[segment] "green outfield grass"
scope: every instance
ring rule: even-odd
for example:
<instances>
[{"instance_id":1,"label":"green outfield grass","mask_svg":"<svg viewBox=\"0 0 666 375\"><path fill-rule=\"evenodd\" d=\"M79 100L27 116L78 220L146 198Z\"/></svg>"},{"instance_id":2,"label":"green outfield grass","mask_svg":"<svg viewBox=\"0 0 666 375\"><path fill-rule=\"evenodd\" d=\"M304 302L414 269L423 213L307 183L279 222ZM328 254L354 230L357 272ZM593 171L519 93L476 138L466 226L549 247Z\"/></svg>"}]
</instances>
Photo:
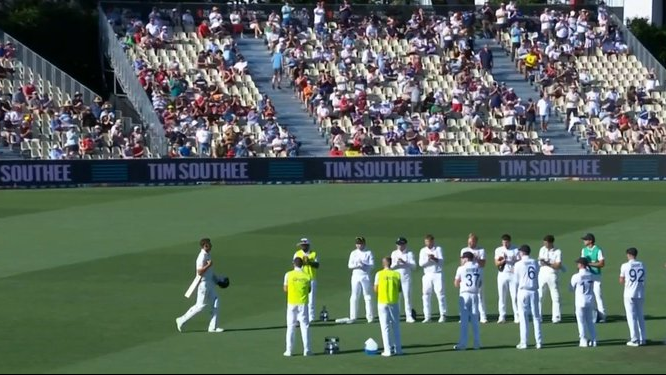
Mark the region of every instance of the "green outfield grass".
<instances>
[{"instance_id":1,"label":"green outfield grass","mask_svg":"<svg viewBox=\"0 0 666 375\"><path fill-rule=\"evenodd\" d=\"M401 184L136 188L9 191L0 192L0 294L2 301L0 364L1 373L125 373L146 372L169 373L342 373L493 373L497 372L522 373L663 373L666 331L666 306L661 298L666 295L663 242L666 217L666 194L661 183L559 183L473 184ZM370 336L381 343L379 324L338 325L317 323L310 329L315 356L283 358L286 302L281 284L299 237L309 237L321 260L317 312L325 304L332 318L348 316L350 272L345 268L355 235L365 235L376 259L393 251L396 236L406 236L417 252L426 233L432 233L445 250L449 323L403 324L404 357L386 358L362 354L363 342ZM489 323L481 326L482 351L453 352L452 347L459 335L457 293L451 280L468 233L474 231L491 254L503 233L512 233L516 245L527 243L537 250L545 233L554 234L570 271L562 276L564 324L543 324L544 349L518 351L518 325ZM564 286L569 279L581 247L580 235L593 231L607 258L603 288L610 322L598 326L599 348L577 348L577 331L572 319L573 297ZM182 296L192 278L200 237L212 237L215 271L230 276L232 287L220 291L222 334L207 334L207 312L195 318L179 334L173 321L194 303ZM635 245L648 269L646 310L649 346L637 348L625 347L628 335L618 278L620 264L626 260L624 250ZM487 308L493 318L497 316L496 270L490 266L486 272ZM342 353L336 356L323 355L324 336L340 336ZM421 312L419 276L412 291L416 309Z\"/></svg>"}]
</instances>

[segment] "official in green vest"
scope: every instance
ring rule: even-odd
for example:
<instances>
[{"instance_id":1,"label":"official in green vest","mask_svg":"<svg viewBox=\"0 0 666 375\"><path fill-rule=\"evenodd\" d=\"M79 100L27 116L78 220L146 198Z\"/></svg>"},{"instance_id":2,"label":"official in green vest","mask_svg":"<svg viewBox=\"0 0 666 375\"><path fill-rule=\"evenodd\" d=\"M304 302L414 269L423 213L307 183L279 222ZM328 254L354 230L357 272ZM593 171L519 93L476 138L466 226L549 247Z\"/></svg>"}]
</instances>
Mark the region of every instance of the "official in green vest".
<instances>
[{"instance_id":1,"label":"official in green vest","mask_svg":"<svg viewBox=\"0 0 666 375\"><path fill-rule=\"evenodd\" d=\"M588 267L593 276L594 283L593 284L593 292L595 296L598 315L598 323L604 323L606 319L606 314L603 302L601 288L602 273L601 270L605 265L605 259L601 248L596 244L595 237L592 233L587 233L581 238L584 242L584 246L581 251L581 257L587 258L589 262Z\"/></svg>"},{"instance_id":2,"label":"official in green vest","mask_svg":"<svg viewBox=\"0 0 666 375\"><path fill-rule=\"evenodd\" d=\"M316 252L311 249L310 241L306 238L301 238L299 242L297 243L298 249L293 256L293 259L300 258L303 260L303 271L311 277L311 285L308 297L308 315L311 322L316 320L315 309L315 305L317 282L317 272L319 268L319 260Z\"/></svg>"}]
</instances>

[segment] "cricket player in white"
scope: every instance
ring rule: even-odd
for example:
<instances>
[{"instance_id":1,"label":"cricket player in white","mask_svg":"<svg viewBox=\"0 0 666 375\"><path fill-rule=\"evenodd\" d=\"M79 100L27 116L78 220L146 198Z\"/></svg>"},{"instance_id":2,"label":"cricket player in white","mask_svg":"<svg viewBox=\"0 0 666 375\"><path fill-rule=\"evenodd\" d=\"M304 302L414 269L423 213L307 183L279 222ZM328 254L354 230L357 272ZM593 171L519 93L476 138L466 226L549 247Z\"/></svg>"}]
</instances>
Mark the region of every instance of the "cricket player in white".
<instances>
[{"instance_id":1,"label":"cricket player in white","mask_svg":"<svg viewBox=\"0 0 666 375\"><path fill-rule=\"evenodd\" d=\"M457 345L453 346L455 350L465 350L468 340L468 323L472 323L473 339L474 349L480 349L479 306L479 297L483 282L483 274L482 269L477 262L475 255L471 252L466 252L461 255L462 265L457 268L456 274L454 280L454 284L459 290L459 310L461 319L460 332L460 337Z\"/></svg>"},{"instance_id":2,"label":"cricket player in white","mask_svg":"<svg viewBox=\"0 0 666 375\"><path fill-rule=\"evenodd\" d=\"M200 240L201 250L196 261L196 274L202 277L198 285L196 302L183 316L176 318L177 331L182 332L183 325L193 317L202 311L209 303L212 307L211 316L208 329L208 332L214 333L223 332L223 329L218 327L219 300L215 290L216 280L212 266L212 260L210 254L212 247L211 239L205 238Z\"/></svg>"},{"instance_id":3,"label":"cricket player in white","mask_svg":"<svg viewBox=\"0 0 666 375\"><path fill-rule=\"evenodd\" d=\"M423 300L424 318L423 323L429 322L431 317L431 296L434 290L438 301L440 317L438 322L442 323L446 321L446 304L443 274L443 266L444 260L442 248L434 243L434 236L429 234L424 238L425 246L420 250L419 259L419 265L423 268L424 274L422 281Z\"/></svg>"},{"instance_id":4,"label":"cricket player in white","mask_svg":"<svg viewBox=\"0 0 666 375\"><path fill-rule=\"evenodd\" d=\"M398 271L401 277L401 296L404 301L405 314L407 323L415 323L415 318L412 313L411 296L411 275L417 266L413 252L407 248L407 238L401 237L396 240L397 249L392 252L391 257L391 269Z\"/></svg>"},{"instance_id":5,"label":"cricket player in white","mask_svg":"<svg viewBox=\"0 0 666 375\"><path fill-rule=\"evenodd\" d=\"M542 344L541 323L541 319L539 306L538 287L539 263L534 259L530 258L531 248L527 245L522 245L518 251L522 259L515 264L515 272L518 290L517 295L517 303L519 311L520 339L520 343L515 347L518 349L527 349L527 345L529 332L529 320L531 314L533 322L536 348L540 349Z\"/></svg>"},{"instance_id":6,"label":"cricket player in white","mask_svg":"<svg viewBox=\"0 0 666 375\"><path fill-rule=\"evenodd\" d=\"M575 311L580 339L579 346L581 347L596 346L596 334L594 316L595 305L594 288L594 278L589 269L589 259L582 257L577 260L578 272L572 276L570 286L575 294Z\"/></svg>"},{"instance_id":7,"label":"cricket player in white","mask_svg":"<svg viewBox=\"0 0 666 375\"><path fill-rule=\"evenodd\" d=\"M646 330L644 314L643 310L645 294L646 271L642 262L636 260L638 250L632 247L626 250L628 261L621 266L619 282L624 285L624 303L630 335L630 341L625 344L628 346L636 347L646 344Z\"/></svg>"},{"instance_id":8,"label":"cricket player in white","mask_svg":"<svg viewBox=\"0 0 666 375\"><path fill-rule=\"evenodd\" d=\"M502 242L502 246L496 248L494 256L495 264L498 268L498 276L497 281L499 298L498 303L499 316L498 323L506 323L506 294L508 290L511 300L512 309L514 316L514 322L519 324L518 309L516 303L517 286L514 271L514 264L519 258L518 249L511 244L511 236L505 233L501 238Z\"/></svg>"},{"instance_id":9,"label":"cricket player in white","mask_svg":"<svg viewBox=\"0 0 666 375\"><path fill-rule=\"evenodd\" d=\"M464 264L464 258L462 258L465 252L470 252L474 255L474 259L482 273L484 269L486 264L485 249L478 246L478 236L473 233L469 233L468 238L467 247L463 248L460 253L461 259L461 264ZM487 323L487 317L486 313L484 296L483 291L483 287L480 287L478 295L479 301L479 305L480 323Z\"/></svg>"},{"instance_id":10,"label":"cricket player in white","mask_svg":"<svg viewBox=\"0 0 666 375\"><path fill-rule=\"evenodd\" d=\"M548 288L552 302L552 323L559 323L561 320L561 313L560 296L558 286L558 278L561 267L561 250L554 246L554 235L546 235L543 240L543 245L540 250L538 256L540 267L538 278L539 286L539 306L540 316L542 316L542 311L543 299L547 286Z\"/></svg>"},{"instance_id":11,"label":"cricket player in white","mask_svg":"<svg viewBox=\"0 0 666 375\"><path fill-rule=\"evenodd\" d=\"M366 241L364 237L357 237L355 241L357 247L351 252L348 263L348 268L352 270L351 283L350 313L349 317L350 323L355 321L357 316L357 307L358 299L362 291L365 302L366 318L369 324L373 321L374 317L372 302L372 298L373 290L370 279L370 273L374 266L374 258L371 250L366 248Z\"/></svg>"}]
</instances>

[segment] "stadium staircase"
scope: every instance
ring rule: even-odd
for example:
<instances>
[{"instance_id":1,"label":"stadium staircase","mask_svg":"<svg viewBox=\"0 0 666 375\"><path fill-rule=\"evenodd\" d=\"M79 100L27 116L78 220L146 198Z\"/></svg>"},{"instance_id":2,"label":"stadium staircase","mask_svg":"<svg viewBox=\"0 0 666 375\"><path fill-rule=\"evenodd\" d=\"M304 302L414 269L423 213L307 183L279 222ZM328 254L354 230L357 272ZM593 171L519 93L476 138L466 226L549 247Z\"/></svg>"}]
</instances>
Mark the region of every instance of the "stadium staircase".
<instances>
[{"instance_id":1,"label":"stadium staircase","mask_svg":"<svg viewBox=\"0 0 666 375\"><path fill-rule=\"evenodd\" d=\"M246 59L252 78L260 92L267 95L272 101L276 109L278 122L282 126L286 126L302 145L300 149L300 156L324 156L328 154L329 148L311 119L303 109L299 100L293 96L293 92L289 85L289 79L283 78L282 90L275 90L271 89L272 66L269 54L262 40L250 38L241 38L236 40L239 51Z\"/></svg>"},{"instance_id":2,"label":"stadium staircase","mask_svg":"<svg viewBox=\"0 0 666 375\"><path fill-rule=\"evenodd\" d=\"M535 102L539 99L539 95L535 88L528 83L515 67L515 63L510 60L510 58L501 46L493 40L483 39L476 39L476 47L480 47L487 43L492 51L494 60L493 77L496 82L505 82L508 87L514 88L516 95L522 99L524 104L531 97ZM561 117L552 112L550 119L548 133L542 133L537 123L539 136L543 139L550 139L555 148L554 154L586 154L587 152L583 144L579 143L574 136L567 132L564 122Z\"/></svg>"}]
</instances>

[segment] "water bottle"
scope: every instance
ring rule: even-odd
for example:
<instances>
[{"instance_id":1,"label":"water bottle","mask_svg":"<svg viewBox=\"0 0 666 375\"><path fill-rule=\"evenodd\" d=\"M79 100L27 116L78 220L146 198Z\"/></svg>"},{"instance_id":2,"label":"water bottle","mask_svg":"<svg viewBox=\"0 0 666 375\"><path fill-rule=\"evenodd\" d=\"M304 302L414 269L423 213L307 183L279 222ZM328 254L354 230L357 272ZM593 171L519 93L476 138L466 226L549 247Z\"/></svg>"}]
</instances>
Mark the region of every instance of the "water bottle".
<instances>
[{"instance_id":1,"label":"water bottle","mask_svg":"<svg viewBox=\"0 0 666 375\"><path fill-rule=\"evenodd\" d=\"M326 306L324 306L320 314L320 320L325 322L329 320L329 317L328 312L326 308Z\"/></svg>"}]
</instances>

